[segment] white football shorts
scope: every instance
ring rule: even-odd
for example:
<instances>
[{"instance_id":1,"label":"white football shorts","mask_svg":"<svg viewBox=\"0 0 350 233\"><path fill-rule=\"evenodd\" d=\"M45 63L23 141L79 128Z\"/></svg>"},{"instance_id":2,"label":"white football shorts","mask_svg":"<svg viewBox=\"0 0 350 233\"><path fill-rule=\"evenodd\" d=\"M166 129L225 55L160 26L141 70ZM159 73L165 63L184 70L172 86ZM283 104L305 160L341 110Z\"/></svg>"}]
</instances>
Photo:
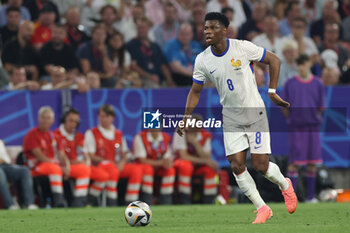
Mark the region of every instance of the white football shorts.
<instances>
[{"instance_id":1,"label":"white football shorts","mask_svg":"<svg viewBox=\"0 0 350 233\"><path fill-rule=\"evenodd\" d=\"M232 125L224 127L224 143L226 156L228 156L245 150L249 148L252 154L271 154L270 137L269 127L267 117L264 117L253 124L245 126L232 126Z\"/></svg>"}]
</instances>

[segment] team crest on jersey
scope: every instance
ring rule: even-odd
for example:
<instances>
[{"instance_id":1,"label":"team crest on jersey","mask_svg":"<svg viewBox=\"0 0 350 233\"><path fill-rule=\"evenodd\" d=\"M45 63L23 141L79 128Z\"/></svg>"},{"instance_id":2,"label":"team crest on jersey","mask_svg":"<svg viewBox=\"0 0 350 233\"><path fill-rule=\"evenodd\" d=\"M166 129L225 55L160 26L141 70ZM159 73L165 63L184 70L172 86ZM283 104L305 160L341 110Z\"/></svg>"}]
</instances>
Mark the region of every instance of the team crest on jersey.
<instances>
[{"instance_id":1,"label":"team crest on jersey","mask_svg":"<svg viewBox=\"0 0 350 233\"><path fill-rule=\"evenodd\" d=\"M231 62L232 66L236 68L233 70L240 70L241 68L241 61L239 60L232 59Z\"/></svg>"}]
</instances>

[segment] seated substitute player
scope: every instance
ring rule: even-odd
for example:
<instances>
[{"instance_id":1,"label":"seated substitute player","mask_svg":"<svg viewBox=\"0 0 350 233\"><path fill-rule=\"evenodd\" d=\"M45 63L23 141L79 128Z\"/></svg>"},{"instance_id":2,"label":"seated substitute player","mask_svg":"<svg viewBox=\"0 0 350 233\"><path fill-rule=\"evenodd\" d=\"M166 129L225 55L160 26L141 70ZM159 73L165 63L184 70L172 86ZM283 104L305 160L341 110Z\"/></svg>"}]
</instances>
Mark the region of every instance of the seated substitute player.
<instances>
[{"instance_id":1,"label":"seated substitute player","mask_svg":"<svg viewBox=\"0 0 350 233\"><path fill-rule=\"evenodd\" d=\"M325 103L325 98L324 87L321 80L317 77L313 76L310 70L312 65L311 59L306 55L300 55L297 60L299 74L288 80L284 86L283 97L288 101L289 101L292 107L283 111L288 120L289 128L289 159L288 174L293 184L295 190L297 186L298 174L298 166L306 165L307 201L312 203L318 201L314 196L315 192L317 165L322 163L320 131L320 127L322 118L321 114Z\"/></svg>"},{"instance_id":2,"label":"seated substitute player","mask_svg":"<svg viewBox=\"0 0 350 233\"><path fill-rule=\"evenodd\" d=\"M172 163L170 144L171 140L171 136L157 129L143 131L136 135L133 142L133 153L138 162L142 165L143 170L142 195L142 200L152 205L153 193L154 175L161 176L162 178L160 190L160 195L157 201L157 204L172 204L172 195L174 190L175 170Z\"/></svg>"},{"instance_id":3,"label":"seated substitute player","mask_svg":"<svg viewBox=\"0 0 350 233\"><path fill-rule=\"evenodd\" d=\"M174 163L179 180L178 187L180 195L180 198L183 204L191 204L191 179L193 174L200 175L204 175L203 203L213 204L217 193L217 186L215 176L217 175L218 165L211 157L211 140L212 136L211 133L202 128L202 129L194 127L187 129L185 137L181 137L175 133L173 143L173 149L178 157ZM198 115L194 115L195 120L202 120L202 117Z\"/></svg>"},{"instance_id":4,"label":"seated substitute player","mask_svg":"<svg viewBox=\"0 0 350 233\"><path fill-rule=\"evenodd\" d=\"M98 112L99 126L89 130L85 133L84 150L90 157L93 165L92 172L95 167L103 169L108 176L108 180L106 184L107 198L107 206L115 206L117 203L117 186L120 178L128 178L128 183L126 193L125 201L129 202L136 201L139 196L139 191L142 179L142 168L135 164L127 163L128 159L127 157L128 147L122 132L116 129L113 124L115 117L115 112L112 105L105 104L100 107ZM103 188L99 182L95 182L91 185L96 188L90 191L90 197L96 197L90 201L95 204Z\"/></svg>"},{"instance_id":5,"label":"seated substitute player","mask_svg":"<svg viewBox=\"0 0 350 233\"><path fill-rule=\"evenodd\" d=\"M277 165L269 161L268 153L271 154L269 129L264 103L258 91L251 62L258 61L269 65L270 81L269 97L274 104L289 108L289 103L282 100L276 93L276 88L278 81L280 62L279 58L272 53L247 41L226 38L227 28L230 22L222 13L213 12L206 15L204 31L208 48L196 57L192 88L188 94L185 112L185 116L191 115L199 100L205 79L210 79L215 85L220 97L220 102L223 107L224 142L226 155L232 169L238 185L243 192L253 203L257 209L257 217L253 223L264 223L273 215L271 210L262 199L251 176L245 166L247 148L250 149L254 168L272 182L278 184L283 194L288 212L292 213L296 210L297 199L290 179L283 177ZM178 133L181 137L184 133L184 128L178 127Z\"/></svg>"},{"instance_id":6,"label":"seated substitute player","mask_svg":"<svg viewBox=\"0 0 350 233\"><path fill-rule=\"evenodd\" d=\"M31 173L33 177L40 176L48 176L50 182L50 186L53 197L53 203L55 207L64 207L63 189L62 182L62 171L59 164L59 161L56 159L57 143L53 135L50 131L50 127L51 127L54 121L54 113L51 107L47 106L43 106L39 109L38 116L38 121L39 125L28 132L24 138L23 145L23 152L27 159L26 165L31 169Z\"/></svg>"},{"instance_id":7,"label":"seated substitute player","mask_svg":"<svg viewBox=\"0 0 350 233\"><path fill-rule=\"evenodd\" d=\"M75 179L74 198L72 206L81 207L86 204L89 185L90 177L90 159L83 153L83 149L84 135L76 131L77 126L79 125L80 119L80 115L78 111L73 108L71 108L63 114L61 121L61 125L53 133L58 145L60 149L58 152L65 162L61 168L63 173L63 179L71 177ZM108 181L106 176L104 182Z\"/></svg>"}]
</instances>

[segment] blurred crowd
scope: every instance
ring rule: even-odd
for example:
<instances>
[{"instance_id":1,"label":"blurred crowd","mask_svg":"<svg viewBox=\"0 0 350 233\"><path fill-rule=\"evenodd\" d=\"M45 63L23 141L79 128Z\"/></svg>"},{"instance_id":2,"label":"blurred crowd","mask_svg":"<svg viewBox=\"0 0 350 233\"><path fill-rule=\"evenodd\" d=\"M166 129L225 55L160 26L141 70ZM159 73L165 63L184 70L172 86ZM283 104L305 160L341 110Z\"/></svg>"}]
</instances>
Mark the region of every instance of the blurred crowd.
<instances>
[{"instance_id":1,"label":"blurred crowd","mask_svg":"<svg viewBox=\"0 0 350 233\"><path fill-rule=\"evenodd\" d=\"M312 58L312 73L322 79L325 85L346 84L350 82L349 66L350 16L350 0L192 0L72 0L68 1L50 0L2 0L0 10L1 55L0 74L0 89L12 90L16 89L43 90L66 88L76 89L81 92L97 88L150 88L188 86L192 84L192 74L195 57L206 48L204 40L204 17L207 12L220 11L226 15L231 22L226 35L230 38L249 40L277 54L282 61L280 75L279 88L298 72L296 59L300 54L305 54ZM268 69L264 65L258 64L254 67L258 86L266 86L269 81Z\"/></svg>"}]
</instances>

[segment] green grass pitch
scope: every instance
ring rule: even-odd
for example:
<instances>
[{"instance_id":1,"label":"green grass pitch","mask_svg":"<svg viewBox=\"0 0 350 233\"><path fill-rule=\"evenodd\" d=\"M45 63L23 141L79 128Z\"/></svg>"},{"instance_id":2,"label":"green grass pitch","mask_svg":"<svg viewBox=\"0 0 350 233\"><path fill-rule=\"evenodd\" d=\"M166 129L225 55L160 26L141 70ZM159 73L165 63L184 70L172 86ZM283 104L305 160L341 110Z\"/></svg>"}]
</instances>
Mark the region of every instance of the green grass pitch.
<instances>
[{"instance_id":1,"label":"green grass pitch","mask_svg":"<svg viewBox=\"0 0 350 233\"><path fill-rule=\"evenodd\" d=\"M124 218L124 207L106 208L64 209L45 209L34 211L23 210L19 211L8 211L4 210L0 211L0 233L28 232L32 233L81 232L105 233L112 232L141 232L164 233L172 232L177 233L203 233L207 232L226 233L256 232L263 233L278 233L291 232L295 233L304 232L313 232L317 233L324 232L334 232L339 233L350 232L350 203L344 204L331 203L309 204L299 204L296 212L292 215L288 213L283 204L271 204L274 215L266 224L256 225L251 224L255 217L253 205L249 204L233 205L221 206L217 205L165 206L151 206L153 217L151 223L145 227L130 227L126 222Z\"/></svg>"}]
</instances>

